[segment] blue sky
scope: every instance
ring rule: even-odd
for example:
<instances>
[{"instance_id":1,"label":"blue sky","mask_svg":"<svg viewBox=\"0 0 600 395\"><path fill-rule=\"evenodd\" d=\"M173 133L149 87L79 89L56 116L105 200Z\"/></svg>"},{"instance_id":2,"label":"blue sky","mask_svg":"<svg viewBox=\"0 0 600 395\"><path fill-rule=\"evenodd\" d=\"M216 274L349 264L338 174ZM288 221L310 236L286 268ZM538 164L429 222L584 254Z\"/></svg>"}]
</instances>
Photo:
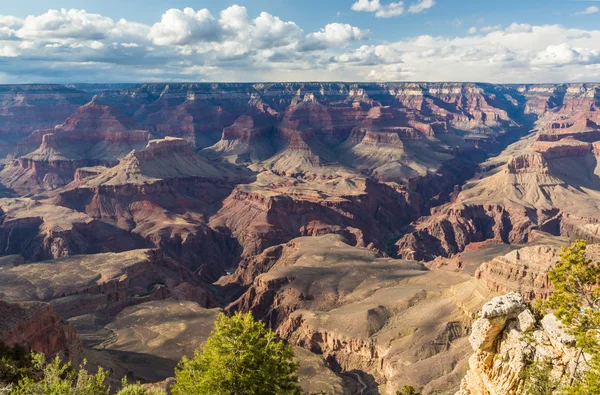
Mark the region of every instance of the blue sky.
<instances>
[{"instance_id":1,"label":"blue sky","mask_svg":"<svg viewBox=\"0 0 600 395\"><path fill-rule=\"evenodd\" d=\"M220 1L208 0L24 0L20 1L7 1L0 8L0 14L17 16L23 18L29 15L40 15L49 9L72 8L81 9L111 17L116 20L122 18L148 24L154 24L168 8L182 9L188 7L196 9L207 8L215 15L223 9L235 4L245 6L251 14L257 15L264 11L295 22L306 30L317 30L333 20L371 29L374 33L374 38L380 41L390 41L420 34L443 35L457 35L467 28L482 22L488 25L504 24L509 25L513 22L541 25L546 24L561 24L566 27L574 27L592 29L600 24L600 13L581 16L574 15L590 6L600 6L600 1L538 0L438 0L436 5L423 14L393 18L375 18L364 13L351 11L353 0L224 0ZM461 26L457 27L457 21L463 22ZM381 0L383 4L390 2Z\"/></svg>"},{"instance_id":2,"label":"blue sky","mask_svg":"<svg viewBox=\"0 0 600 395\"><path fill-rule=\"evenodd\" d=\"M377 0L245 0L229 1L181 0L23 0L7 2L0 7L0 83L19 82L103 82L191 80L200 81L325 80L474 80L496 82L600 81L600 1L536 0L411 0L399 1ZM228 24L224 9L237 22Z\"/></svg>"}]
</instances>

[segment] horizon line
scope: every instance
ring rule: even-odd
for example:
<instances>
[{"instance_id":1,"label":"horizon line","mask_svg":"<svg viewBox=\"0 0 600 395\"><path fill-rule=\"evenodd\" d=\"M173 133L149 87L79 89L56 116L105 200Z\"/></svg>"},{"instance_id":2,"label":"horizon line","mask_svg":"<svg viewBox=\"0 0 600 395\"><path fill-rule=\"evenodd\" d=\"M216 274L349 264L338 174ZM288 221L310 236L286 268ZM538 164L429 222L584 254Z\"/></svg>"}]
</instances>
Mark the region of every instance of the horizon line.
<instances>
[{"instance_id":1,"label":"horizon line","mask_svg":"<svg viewBox=\"0 0 600 395\"><path fill-rule=\"evenodd\" d=\"M153 85L176 84L203 84L207 85L212 84L234 84L245 85L268 84L293 84L297 83L312 84L369 84L373 85L382 84L408 84L415 83L430 84L437 83L460 84L514 85L568 85L591 84L600 84L600 81L576 82L501 82L467 81L439 80L431 81L424 80L384 81L352 81L332 80L324 81L296 80L294 81L222 81L189 81L135 82L40 82L18 83L7 83L9 84L0 83L0 86L18 86L51 85L63 86L72 85L94 85L98 86L107 85Z\"/></svg>"}]
</instances>

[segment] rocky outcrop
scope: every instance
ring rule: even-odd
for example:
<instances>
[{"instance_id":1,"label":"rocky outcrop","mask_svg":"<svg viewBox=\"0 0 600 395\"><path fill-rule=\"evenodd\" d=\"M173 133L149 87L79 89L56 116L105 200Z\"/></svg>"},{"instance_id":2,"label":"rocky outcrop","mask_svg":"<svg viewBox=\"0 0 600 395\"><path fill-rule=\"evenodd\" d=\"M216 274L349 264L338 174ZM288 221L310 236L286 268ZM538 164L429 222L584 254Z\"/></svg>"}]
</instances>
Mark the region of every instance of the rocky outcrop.
<instances>
[{"instance_id":1,"label":"rocky outcrop","mask_svg":"<svg viewBox=\"0 0 600 395\"><path fill-rule=\"evenodd\" d=\"M503 293L516 291L527 300L540 299L545 299L552 293L552 289L548 273L560 259L558 247L543 245L522 248L484 263L477 269L475 276L494 292Z\"/></svg>"},{"instance_id":2,"label":"rocky outcrop","mask_svg":"<svg viewBox=\"0 0 600 395\"><path fill-rule=\"evenodd\" d=\"M45 135L49 133L64 132L73 132L77 131L82 134L68 134L68 139L76 139L81 141L94 140L107 140L116 142L135 141L140 141L147 140L148 133L144 128L140 128L133 119L126 116L115 107L111 106L103 105L94 97L90 102L78 108L76 112L67 118L65 122L51 129L41 130L31 135L28 140L31 141L36 138L41 139ZM128 136L127 131L136 131L139 133L132 133Z\"/></svg>"},{"instance_id":3,"label":"rocky outcrop","mask_svg":"<svg viewBox=\"0 0 600 395\"><path fill-rule=\"evenodd\" d=\"M569 138L554 142L540 141L532 137L508 148L500 166L482 167L482 172L470 180L452 202L432 210L431 216L420 219L396 244L397 252L401 257L431 260L438 256L448 257L462 251L469 243L492 240L511 244L528 242L532 236L532 232L537 230L560 236L585 238L591 241L598 240L597 225L600 219L597 209L600 205L596 191L600 188L595 145Z\"/></svg>"},{"instance_id":4,"label":"rocky outcrop","mask_svg":"<svg viewBox=\"0 0 600 395\"><path fill-rule=\"evenodd\" d=\"M185 140L180 138L168 137L164 139L157 139L148 141L144 148L132 151L120 160L119 164L113 168L108 169L97 177L88 180L84 183L74 185L80 187L92 187L103 185L112 187L147 184L172 179L178 179L195 178L201 180L211 179L216 180L225 178L229 175L226 169L217 169L193 151Z\"/></svg>"},{"instance_id":5,"label":"rocky outcrop","mask_svg":"<svg viewBox=\"0 0 600 395\"><path fill-rule=\"evenodd\" d=\"M219 282L225 287L233 282L243 286L249 280L244 277L245 272L259 273L241 297L227 307L227 311L249 311L266 321L285 339L291 343L323 356L334 367L342 372L363 371L373 376L380 385L386 384L384 393L392 394L404 384L409 383L429 391L456 388L465 368L467 331L475 312L482 303L480 296L489 292L468 276L440 271L428 271L418 262L400 261L382 257L376 251L348 246L338 234L295 239L287 244L271 248L239 269L229 280ZM429 320L430 314L437 314L435 322Z\"/></svg>"},{"instance_id":6,"label":"rocky outcrop","mask_svg":"<svg viewBox=\"0 0 600 395\"><path fill-rule=\"evenodd\" d=\"M61 317L66 319L89 314L115 315L126 307L150 301L171 298L193 301L207 308L213 303L211 296L202 282L189 271L157 250L134 250L129 252L85 255L37 263L22 265L0 271L0 297L5 300L18 301L41 301L50 303Z\"/></svg>"},{"instance_id":7,"label":"rocky outcrop","mask_svg":"<svg viewBox=\"0 0 600 395\"><path fill-rule=\"evenodd\" d=\"M475 277L480 280L491 290L498 293L518 292L527 302L536 299L546 299L551 295L553 290L548 274L560 260L561 246L568 242L563 239L559 239L552 244L539 244L538 240L533 241L536 245L525 246L512 251L505 255L500 255L481 264L475 272ZM586 251L588 258L596 262L600 257L600 244L589 244Z\"/></svg>"},{"instance_id":8,"label":"rocky outcrop","mask_svg":"<svg viewBox=\"0 0 600 395\"><path fill-rule=\"evenodd\" d=\"M30 350L42 353L48 357L58 355L77 364L82 358L82 345L73 327L58 316L49 304L37 302L8 302L0 300L0 337L0 341L8 346L21 345Z\"/></svg>"},{"instance_id":9,"label":"rocky outcrop","mask_svg":"<svg viewBox=\"0 0 600 395\"><path fill-rule=\"evenodd\" d=\"M27 140L27 144L40 144L38 149L13 161L0 172L0 183L21 193L48 191L65 185L73 180L77 168L98 165L113 165L133 149L143 147L148 141L149 133L115 108L101 105L95 100L81 107L62 124L52 129L35 131Z\"/></svg>"},{"instance_id":10,"label":"rocky outcrop","mask_svg":"<svg viewBox=\"0 0 600 395\"><path fill-rule=\"evenodd\" d=\"M548 315L538 323L519 294L510 293L504 296L496 297L484 305L478 319L474 322L469 340L474 352L469 361L469 368L456 395L516 395L523 391L523 372L530 363L547 359L551 362L552 370L551 377L566 381L576 367L577 351L574 347L574 338L567 334L553 315Z\"/></svg>"},{"instance_id":11,"label":"rocky outcrop","mask_svg":"<svg viewBox=\"0 0 600 395\"><path fill-rule=\"evenodd\" d=\"M143 106L133 115L143 125L153 128L158 137L170 136L183 138L194 147L203 148L212 145L217 142L224 127L230 126L235 120L236 111L221 105L207 105L196 99L194 94L187 95L188 99L182 103L172 107L168 105L169 97L162 94L160 99L153 103Z\"/></svg>"},{"instance_id":12,"label":"rocky outcrop","mask_svg":"<svg viewBox=\"0 0 600 395\"><path fill-rule=\"evenodd\" d=\"M231 191L234 184L244 177L243 171L235 173L219 165L214 166L194 152L184 139L168 137L164 139L151 140L144 149L132 151L113 168L95 168L79 172L77 180L57 192L54 200L58 205L65 206L86 214L98 221L106 223L143 240L161 249L193 270L200 272L213 282L224 273L225 268L232 264L233 256L237 251L236 247L229 239L227 232L221 233L210 228L207 224L209 215L216 211L216 207Z\"/></svg>"},{"instance_id":13,"label":"rocky outcrop","mask_svg":"<svg viewBox=\"0 0 600 395\"><path fill-rule=\"evenodd\" d=\"M225 158L235 163L243 163L254 162L266 159L273 155L275 149L271 140L274 126L276 120L271 114L254 112L240 116L231 126L223 128L221 140L214 145L205 149L204 152L210 156L221 157Z\"/></svg>"},{"instance_id":14,"label":"rocky outcrop","mask_svg":"<svg viewBox=\"0 0 600 395\"><path fill-rule=\"evenodd\" d=\"M439 211L434 211L431 216L416 224L417 230L408 234L398 241L396 245L398 255L406 259L431 260L438 256L449 257L464 250L468 244L488 240L512 244L518 244L527 242L532 231L538 228L529 217L538 213L518 207L507 207L489 204L490 205L473 205L449 206ZM544 217L552 217L549 213Z\"/></svg>"},{"instance_id":15,"label":"rocky outcrop","mask_svg":"<svg viewBox=\"0 0 600 395\"><path fill-rule=\"evenodd\" d=\"M395 86L392 92L404 106L446 117L453 128L473 133L472 139L486 139L501 132L502 127L512 127L516 125L509 115L512 103L503 101L495 90L489 86L476 84L436 83L427 84L419 83L409 83Z\"/></svg>"},{"instance_id":16,"label":"rocky outcrop","mask_svg":"<svg viewBox=\"0 0 600 395\"><path fill-rule=\"evenodd\" d=\"M41 202L26 198L12 199L0 199L0 252L5 255L20 254L28 261L38 261L79 254L86 254L113 251L123 251L147 247L148 243L142 239L104 222L96 220L85 214L45 202Z\"/></svg>"},{"instance_id":17,"label":"rocky outcrop","mask_svg":"<svg viewBox=\"0 0 600 395\"><path fill-rule=\"evenodd\" d=\"M299 181L289 185L287 180L281 180L286 183L274 189L264 190L260 184L237 186L232 193L223 203L223 207L211 220L211 224L214 228L227 227L243 248L242 256L247 257L257 254L267 248L301 236L317 236L331 233L343 235L350 243L360 246L374 245L381 248L381 242L399 231L401 226L418 217L422 203L419 196L392 186L374 182L368 179L328 176L324 175L302 182L307 188L303 191ZM315 188L322 190L318 193Z\"/></svg>"},{"instance_id":18,"label":"rocky outcrop","mask_svg":"<svg viewBox=\"0 0 600 395\"><path fill-rule=\"evenodd\" d=\"M543 157L547 159L556 159L564 157L584 157L590 154L592 150L592 144L577 140L573 138L564 138L557 142L551 142L539 140L532 144L532 148L538 152L542 153Z\"/></svg>"},{"instance_id":19,"label":"rocky outcrop","mask_svg":"<svg viewBox=\"0 0 600 395\"><path fill-rule=\"evenodd\" d=\"M35 130L51 128L63 122L81 106L88 102L91 98L89 94L81 90L58 85L39 85L7 85L0 87L0 154L2 158L25 154L35 149L37 146L21 141Z\"/></svg>"},{"instance_id":20,"label":"rocky outcrop","mask_svg":"<svg viewBox=\"0 0 600 395\"><path fill-rule=\"evenodd\" d=\"M573 110L569 111L565 106L559 111L560 117L557 121L555 116L549 115L547 121L542 125L538 140L546 142L555 142L564 139L574 138L583 141L592 142L600 139L600 129L595 121L589 118L595 116L590 110L586 109ZM564 112L572 116L567 117ZM589 107L594 108L595 104Z\"/></svg>"},{"instance_id":21,"label":"rocky outcrop","mask_svg":"<svg viewBox=\"0 0 600 395\"><path fill-rule=\"evenodd\" d=\"M533 173L538 174L548 174L548 165L545 160L543 155L535 153L529 154L524 154L511 157L507 164L507 169L508 173L513 174Z\"/></svg>"}]
</instances>

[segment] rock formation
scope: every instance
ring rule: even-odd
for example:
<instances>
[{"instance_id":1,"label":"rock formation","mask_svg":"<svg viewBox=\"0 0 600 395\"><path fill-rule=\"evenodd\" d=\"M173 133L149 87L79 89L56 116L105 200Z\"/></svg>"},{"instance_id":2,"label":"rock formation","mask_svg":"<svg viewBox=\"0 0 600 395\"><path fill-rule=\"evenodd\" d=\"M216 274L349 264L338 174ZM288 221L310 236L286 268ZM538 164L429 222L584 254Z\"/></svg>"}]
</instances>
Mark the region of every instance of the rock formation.
<instances>
[{"instance_id":1,"label":"rock formation","mask_svg":"<svg viewBox=\"0 0 600 395\"><path fill-rule=\"evenodd\" d=\"M539 246L525 247L496 258L482 264L475 273L475 277L482 280L484 284L494 292L503 293L517 291L529 301L537 298L546 299L552 292L551 284L548 278L548 273L560 259L559 254L559 249L553 246L541 245Z\"/></svg>"},{"instance_id":2,"label":"rock formation","mask_svg":"<svg viewBox=\"0 0 600 395\"><path fill-rule=\"evenodd\" d=\"M453 202L434 211L430 217L421 219L397 244L397 252L401 257L431 260L437 255L450 256L463 250L469 243L494 240L506 243L522 243L530 240L532 231L541 230L556 235L585 238L594 241L598 239L597 192L600 185L597 167L599 134L596 115L598 86L593 84L523 86L519 90L520 100L525 100L525 111L535 115L537 119L536 126L529 137L511 145L498 156L480 165L480 172L464 186Z\"/></svg>"},{"instance_id":3,"label":"rock formation","mask_svg":"<svg viewBox=\"0 0 600 395\"><path fill-rule=\"evenodd\" d=\"M0 87L0 158L11 157L25 154L35 149L35 145L28 144L22 141L35 130L51 128L61 123L81 106L88 102L91 98L89 94L81 90L58 85L9 85Z\"/></svg>"},{"instance_id":4,"label":"rock formation","mask_svg":"<svg viewBox=\"0 0 600 395\"><path fill-rule=\"evenodd\" d=\"M210 215L233 188L234 183L244 177L244 173L230 171L226 167L212 165L192 150L185 140L178 138L167 138L150 141L144 149L131 151L117 166L110 168L84 168L79 170L74 182L57 191L55 200L56 204L77 210L97 220L114 226L163 250L195 271L200 271L214 282L231 262L235 248L224 235L212 229L206 224Z\"/></svg>"},{"instance_id":5,"label":"rock formation","mask_svg":"<svg viewBox=\"0 0 600 395\"><path fill-rule=\"evenodd\" d=\"M342 372L359 370L374 376L380 384L386 383L386 393L392 394L405 383L432 391L455 387L465 367L461 362L468 353L466 337L473 315L483 301L481 297L489 293L466 275L428 270L419 263L378 257L376 253L364 248L351 247L338 235L297 238L284 246L278 246L265 251L262 258L240 267L230 280L244 285L249 281L241 275L250 272L255 278L242 296L228 307L229 311L252 311L256 317L264 318L284 338L294 344L321 355L334 367Z\"/></svg>"},{"instance_id":6,"label":"rock formation","mask_svg":"<svg viewBox=\"0 0 600 395\"><path fill-rule=\"evenodd\" d=\"M263 160L269 158L274 152L274 148L271 140L275 121L275 119L270 113L255 113L245 114L237 118L235 122L230 126L223 128L223 132L220 140L212 146L205 149L207 154L226 158L235 163L253 162Z\"/></svg>"},{"instance_id":7,"label":"rock formation","mask_svg":"<svg viewBox=\"0 0 600 395\"><path fill-rule=\"evenodd\" d=\"M549 359L552 365L551 377L558 379L567 380L576 365L577 351L574 347L574 338L566 333L554 315L547 315L538 323L531 311L527 309L521 296L516 293L510 293L504 296L496 297L484 305L478 319L474 322L469 340L474 352L469 361L469 368L456 395L517 395L523 390L523 372L531 361Z\"/></svg>"},{"instance_id":8,"label":"rock formation","mask_svg":"<svg viewBox=\"0 0 600 395\"><path fill-rule=\"evenodd\" d=\"M536 141L534 136L506 150L505 165L491 167L468 182L453 202L432 211L432 215L421 219L396 245L398 254L403 257L430 260L437 256L449 256L464 250L469 243L490 240L513 244L531 241L533 231L543 231L559 236L582 237L592 241L597 240L600 202L595 192L600 186L600 179L596 173L597 158L591 144L568 138L553 143ZM520 148L525 143L530 147ZM518 148L518 153L512 153Z\"/></svg>"},{"instance_id":9,"label":"rock formation","mask_svg":"<svg viewBox=\"0 0 600 395\"><path fill-rule=\"evenodd\" d=\"M309 180L299 180L293 181L286 177L270 175L260 176L256 183L248 185L238 185L231 194L223 203L221 210L211 218L210 224L215 228L227 227L243 248L242 256L247 257L259 253L265 248L288 241L295 237L333 233L340 234L355 245L365 246L374 242L379 248L382 241L397 233L403 225L418 217L422 202L419 196L388 185L373 182L368 179L341 174L328 176L324 174L316 176Z\"/></svg>"},{"instance_id":10,"label":"rock formation","mask_svg":"<svg viewBox=\"0 0 600 395\"><path fill-rule=\"evenodd\" d=\"M116 252L147 247L148 243L141 239L109 224L96 220L85 214L46 202L25 198L7 198L0 200L0 250L3 255L17 254L21 255L28 261L38 261L78 254L88 254L112 251Z\"/></svg>"},{"instance_id":11,"label":"rock formation","mask_svg":"<svg viewBox=\"0 0 600 395\"><path fill-rule=\"evenodd\" d=\"M121 253L96 254L76 256L36 263L25 264L5 269L0 272L0 298L11 301L42 301L52 304L57 313L65 319L92 314L114 315L126 307L152 300L161 300L171 297L194 301L206 307L212 304L212 298L205 285L180 264L164 256L163 252L156 250L134 250Z\"/></svg>"},{"instance_id":12,"label":"rock formation","mask_svg":"<svg viewBox=\"0 0 600 395\"><path fill-rule=\"evenodd\" d=\"M51 357L57 355L70 360L76 364L82 359L82 345L73 327L58 316L49 304L38 302L7 302L0 299L0 338L0 342L10 346L18 344L28 349Z\"/></svg>"},{"instance_id":13,"label":"rock formation","mask_svg":"<svg viewBox=\"0 0 600 395\"><path fill-rule=\"evenodd\" d=\"M40 192L58 188L72 181L76 170L81 167L104 164L113 165L133 149L143 147L148 140L149 133L136 125L134 121L121 114L119 110L113 107L100 105L95 99L81 107L62 124L52 129L34 131L27 139L27 144L41 144L38 149L15 160L0 173L0 183L20 193Z\"/></svg>"}]
</instances>

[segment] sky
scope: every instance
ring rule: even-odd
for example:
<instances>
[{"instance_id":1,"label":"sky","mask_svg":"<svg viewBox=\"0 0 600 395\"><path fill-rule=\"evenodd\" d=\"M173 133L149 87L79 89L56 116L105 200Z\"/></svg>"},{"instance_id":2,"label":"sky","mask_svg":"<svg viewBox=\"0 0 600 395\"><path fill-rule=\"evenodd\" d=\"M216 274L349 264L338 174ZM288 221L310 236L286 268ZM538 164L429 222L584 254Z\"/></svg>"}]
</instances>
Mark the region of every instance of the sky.
<instances>
[{"instance_id":1,"label":"sky","mask_svg":"<svg viewBox=\"0 0 600 395\"><path fill-rule=\"evenodd\" d=\"M292 0L24 0L16 1L0 0L0 83L155 82L188 81L209 82L328 81L466 81L499 83L600 82L600 0Z\"/></svg>"}]
</instances>

